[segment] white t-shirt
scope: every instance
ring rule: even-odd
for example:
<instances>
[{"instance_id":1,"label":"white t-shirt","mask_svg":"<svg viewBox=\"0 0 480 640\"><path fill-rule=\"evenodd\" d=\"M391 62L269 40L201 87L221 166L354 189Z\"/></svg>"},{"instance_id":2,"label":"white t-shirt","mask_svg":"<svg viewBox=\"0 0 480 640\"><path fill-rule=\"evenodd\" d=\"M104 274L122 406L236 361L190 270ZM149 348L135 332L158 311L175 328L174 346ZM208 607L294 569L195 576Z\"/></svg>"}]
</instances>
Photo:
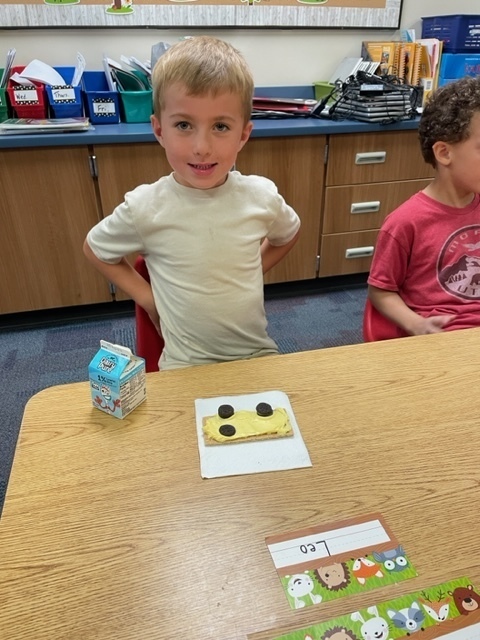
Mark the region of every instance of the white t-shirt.
<instances>
[{"instance_id":1,"label":"white t-shirt","mask_svg":"<svg viewBox=\"0 0 480 640\"><path fill-rule=\"evenodd\" d=\"M186 366L254 357L278 352L276 345L268 335L263 296L263 280L260 247L263 238L278 246L288 243L301 226L298 216L279 194L273 182L260 176L245 176L234 170L222 186L204 191L177 184L172 174L149 185L143 185L126 194L124 202L89 232L87 240L96 257L108 263L117 263L122 257L134 252L143 253L149 271L154 298L160 318L165 347L160 360L160 369L172 369Z\"/></svg>"}]
</instances>

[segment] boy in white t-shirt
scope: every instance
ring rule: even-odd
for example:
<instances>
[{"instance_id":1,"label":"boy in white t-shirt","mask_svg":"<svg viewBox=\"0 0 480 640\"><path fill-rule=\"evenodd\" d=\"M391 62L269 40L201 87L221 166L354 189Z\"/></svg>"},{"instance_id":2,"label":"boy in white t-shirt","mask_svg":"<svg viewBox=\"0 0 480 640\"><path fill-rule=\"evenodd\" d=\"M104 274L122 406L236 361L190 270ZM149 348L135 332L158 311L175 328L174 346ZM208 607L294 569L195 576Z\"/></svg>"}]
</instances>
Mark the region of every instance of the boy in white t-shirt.
<instances>
[{"instance_id":1,"label":"boy in white t-shirt","mask_svg":"<svg viewBox=\"0 0 480 640\"><path fill-rule=\"evenodd\" d=\"M143 185L126 194L124 202L90 231L84 245L85 254L98 270L145 309L165 340L159 368L166 369L247 358L277 353L277 346L268 335L263 295L263 274L280 261L296 243L300 225L299 217L286 203L270 180L257 176L246 176L232 170L238 153L248 140L253 126L250 120L254 85L248 66L238 51L223 41L207 36L198 36L173 45L158 61L152 73L154 113L151 119L155 136L164 149L173 173L150 185ZM151 286L134 270L124 256L139 251L145 258L151 281Z\"/></svg>"}]
</instances>

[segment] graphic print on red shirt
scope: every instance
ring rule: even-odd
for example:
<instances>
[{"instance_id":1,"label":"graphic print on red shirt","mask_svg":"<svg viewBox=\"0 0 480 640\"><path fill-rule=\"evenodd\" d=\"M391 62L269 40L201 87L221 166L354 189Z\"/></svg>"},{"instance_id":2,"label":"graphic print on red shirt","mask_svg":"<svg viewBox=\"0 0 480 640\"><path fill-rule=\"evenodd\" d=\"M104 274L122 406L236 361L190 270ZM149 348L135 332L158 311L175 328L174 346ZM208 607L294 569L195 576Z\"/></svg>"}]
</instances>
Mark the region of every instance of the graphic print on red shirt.
<instances>
[{"instance_id":1,"label":"graphic print on red shirt","mask_svg":"<svg viewBox=\"0 0 480 640\"><path fill-rule=\"evenodd\" d=\"M439 281L441 285L447 292L465 299L480 299L480 225L472 225L456 231L447 239L440 253L437 267Z\"/></svg>"}]
</instances>

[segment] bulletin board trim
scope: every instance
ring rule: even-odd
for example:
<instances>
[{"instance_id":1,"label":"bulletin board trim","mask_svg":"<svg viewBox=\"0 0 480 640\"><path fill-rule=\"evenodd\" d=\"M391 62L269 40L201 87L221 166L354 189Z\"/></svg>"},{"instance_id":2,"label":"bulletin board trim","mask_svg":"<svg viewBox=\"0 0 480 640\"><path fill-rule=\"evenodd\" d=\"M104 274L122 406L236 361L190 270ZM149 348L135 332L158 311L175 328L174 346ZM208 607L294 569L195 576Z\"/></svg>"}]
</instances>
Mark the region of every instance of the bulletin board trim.
<instances>
[{"instance_id":1,"label":"bulletin board trim","mask_svg":"<svg viewBox=\"0 0 480 640\"><path fill-rule=\"evenodd\" d=\"M137 4L135 0L116 0L131 6L131 12L113 14L106 11L112 7L107 4L92 4L92 0L81 0L76 4L62 4L70 0L48 0L59 4L47 4L42 0L33 0L29 2L13 4L10 0L0 1L0 29L77 28L154 28L162 29L185 28L197 29L214 28L269 29L399 29L403 0L377 0L377 7L365 7L366 3L371 5L376 3L365 0L240 0L223 4L221 0L195 0L179 2L164 0L157 4ZM378 4L384 5L378 9Z\"/></svg>"}]
</instances>

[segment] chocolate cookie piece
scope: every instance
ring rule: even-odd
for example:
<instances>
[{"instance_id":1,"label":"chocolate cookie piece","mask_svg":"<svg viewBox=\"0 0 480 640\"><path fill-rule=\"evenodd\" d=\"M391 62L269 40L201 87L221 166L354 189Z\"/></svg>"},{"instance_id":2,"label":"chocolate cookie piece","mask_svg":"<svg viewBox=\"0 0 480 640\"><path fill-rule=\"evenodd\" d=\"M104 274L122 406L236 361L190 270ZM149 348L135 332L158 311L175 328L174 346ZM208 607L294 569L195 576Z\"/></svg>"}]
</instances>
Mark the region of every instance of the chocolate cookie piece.
<instances>
[{"instance_id":1,"label":"chocolate cookie piece","mask_svg":"<svg viewBox=\"0 0 480 640\"><path fill-rule=\"evenodd\" d=\"M268 417L272 415L273 414L273 410L270 404L262 402L256 406L256 410L257 414L258 415L262 417Z\"/></svg>"},{"instance_id":2,"label":"chocolate cookie piece","mask_svg":"<svg viewBox=\"0 0 480 640\"><path fill-rule=\"evenodd\" d=\"M223 419L227 419L234 415L234 409L231 405L225 404L221 405L220 405L217 412L219 417Z\"/></svg>"},{"instance_id":3,"label":"chocolate cookie piece","mask_svg":"<svg viewBox=\"0 0 480 640\"><path fill-rule=\"evenodd\" d=\"M235 427L233 425L229 424L225 424L220 426L219 431L220 434L226 437L231 437L235 435L236 431Z\"/></svg>"}]
</instances>

